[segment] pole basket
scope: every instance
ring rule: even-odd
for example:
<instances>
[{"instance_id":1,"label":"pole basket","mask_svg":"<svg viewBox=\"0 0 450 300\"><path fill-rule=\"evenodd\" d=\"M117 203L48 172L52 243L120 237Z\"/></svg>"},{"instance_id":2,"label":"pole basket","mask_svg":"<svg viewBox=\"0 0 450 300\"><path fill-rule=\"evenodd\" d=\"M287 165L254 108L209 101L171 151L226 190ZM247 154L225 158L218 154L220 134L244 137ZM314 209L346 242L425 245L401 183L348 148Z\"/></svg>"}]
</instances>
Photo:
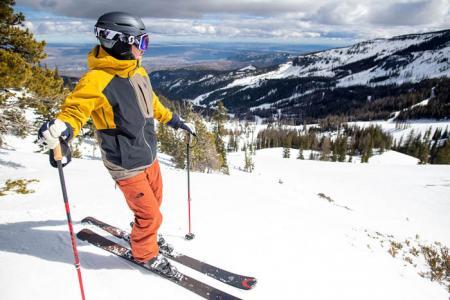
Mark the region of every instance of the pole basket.
<instances>
[{"instance_id":1,"label":"pole basket","mask_svg":"<svg viewBox=\"0 0 450 300\"><path fill-rule=\"evenodd\" d=\"M189 233L185 235L185 239L187 240L191 240L195 238L195 234L191 233Z\"/></svg>"}]
</instances>

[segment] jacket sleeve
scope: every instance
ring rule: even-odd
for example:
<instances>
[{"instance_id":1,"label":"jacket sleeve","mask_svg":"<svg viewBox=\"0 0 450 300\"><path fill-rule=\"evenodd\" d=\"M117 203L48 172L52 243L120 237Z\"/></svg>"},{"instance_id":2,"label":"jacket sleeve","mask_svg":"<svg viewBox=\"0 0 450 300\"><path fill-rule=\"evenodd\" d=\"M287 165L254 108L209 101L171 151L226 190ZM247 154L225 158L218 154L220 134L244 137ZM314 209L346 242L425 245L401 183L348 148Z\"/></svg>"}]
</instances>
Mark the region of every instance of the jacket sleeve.
<instances>
[{"instance_id":1,"label":"jacket sleeve","mask_svg":"<svg viewBox=\"0 0 450 300\"><path fill-rule=\"evenodd\" d=\"M169 122L172 118L172 113L170 110L163 106L163 104L159 101L159 97L153 92L153 102L154 118L155 118L160 122L164 123L165 124Z\"/></svg>"},{"instance_id":2,"label":"jacket sleeve","mask_svg":"<svg viewBox=\"0 0 450 300\"><path fill-rule=\"evenodd\" d=\"M88 73L81 79L72 92L65 100L57 117L59 119L70 124L74 131L74 136L77 136L83 126L87 121L91 115L92 111L100 107L107 100L95 82Z\"/></svg>"}]
</instances>

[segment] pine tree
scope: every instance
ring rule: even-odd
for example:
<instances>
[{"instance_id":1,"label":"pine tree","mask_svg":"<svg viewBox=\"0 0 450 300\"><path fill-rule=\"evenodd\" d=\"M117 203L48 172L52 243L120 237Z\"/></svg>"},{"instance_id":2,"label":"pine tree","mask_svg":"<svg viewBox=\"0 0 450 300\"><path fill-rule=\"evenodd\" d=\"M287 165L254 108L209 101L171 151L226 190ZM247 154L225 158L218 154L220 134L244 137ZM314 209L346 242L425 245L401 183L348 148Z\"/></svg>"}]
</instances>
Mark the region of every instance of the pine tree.
<instances>
[{"instance_id":1,"label":"pine tree","mask_svg":"<svg viewBox=\"0 0 450 300\"><path fill-rule=\"evenodd\" d=\"M432 129L431 125L426 132L424 136L424 141L427 142L428 142L431 136Z\"/></svg>"},{"instance_id":2,"label":"pine tree","mask_svg":"<svg viewBox=\"0 0 450 300\"><path fill-rule=\"evenodd\" d=\"M426 164L428 162L429 152L429 146L427 142L420 143L419 154L418 158L420 159L420 163L422 164Z\"/></svg>"},{"instance_id":3,"label":"pine tree","mask_svg":"<svg viewBox=\"0 0 450 300\"><path fill-rule=\"evenodd\" d=\"M438 141L433 140L429 143L433 144L431 146L430 152L430 156L429 160L431 164L435 164L436 162L436 155L438 151L438 145L437 147Z\"/></svg>"},{"instance_id":4,"label":"pine tree","mask_svg":"<svg viewBox=\"0 0 450 300\"><path fill-rule=\"evenodd\" d=\"M321 160L328 160L329 155L331 150L331 145L330 138L328 137L323 137L321 143L321 149L322 153L320 159Z\"/></svg>"},{"instance_id":5,"label":"pine tree","mask_svg":"<svg viewBox=\"0 0 450 300\"><path fill-rule=\"evenodd\" d=\"M31 99L24 99L25 106L20 108L32 107L37 108L36 112L42 116L41 112L46 112L55 107L55 102L60 102L64 96L63 81L59 78L55 72L39 65L40 61L46 57L44 50L45 42L38 42L34 39L33 34L24 26L25 16L21 13L15 13L13 7L15 4L15 0L5 0L0 2L0 90L5 91L9 89L18 89L25 88L33 94ZM10 103L6 100L10 95L8 93L0 95L0 112L3 116L0 120L0 146L2 143L1 135L8 132L22 131L28 127L27 123L22 121L24 117L19 115L23 112L18 110L15 103Z\"/></svg>"},{"instance_id":6,"label":"pine tree","mask_svg":"<svg viewBox=\"0 0 450 300\"><path fill-rule=\"evenodd\" d=\"M225 130L224 125L227 119L227 112L222 102L218 102L217 109L213 114L214 128L214 139L217 153L219 153L220 159L220 168L223 173L229 174L229 170L228 166L227 161L226 151L223 139L225 135Z\"/></svg>"},{"instance_id":7,"label":"pine tree","mask_svg":"<svg viewBox=\"0 0 450 300\"><path fill-rule=\"evenodd\" d=\"M245 171L251 173L254 169L254 164L251 157L251 153L249 153L249 151L246 147L245 154L245 159L244 164L245 162L244 169Z\"/></svg>"},{"instance_id":8,"label":"pine tree","mask_svg":"<svg viewBox=\"0 0 450 300\"><path fill-rule=\"evenodd\" d=\"M434 162L436 164L450 164L450 144L449 140L445 140L447 141L444 141L443 145L437 149Z\"/></svg>"},{"instance_id":9,"label":"pine tree","mask_svg":"<svg viewBox=\"0 0 450 300\"><path fill-rule=\"evenodd\" d=\"M442 132L441 139L445 139L449 138L448 127L448 125L443 133Z\"/></svg>"},{"instance_id":10,"label":"pine tree","mask_svg":"<svg viewBox=\"0 0 450 300\"><path fill-rule=\"evenodd\" d=\"M231 152L235 151L237 142L236 139L235 134L233 133L231 133L229 139L227 146L227 152Z\"/></svg>"},{"instance_id":11,"label":"pine tree","mask_svg":"<svg viewBox=\"0 0 450 300\"><path fill-rule=\"evenodd\" d=\"M436 129L433 135L432 139L437 141L438 140L440 139L441 135L441 128L436 128Z\"/></svg>"},{"instance_id":12,"label":"pine tree","mask_svg":"<svg viewBox=\"0 0 450 300\"><path fill-rule=\"evenodd\" d=\"M304 160L303 149L300 147L298 152L297 159L299 159Z\"/></svg>"},{"instance_id":13,"label":"pine tree","mask_svg":"<svg viewBox=\"0 0 450 300\"><path fill-rule=\"evenodd\" d=\"M158 122L157 129L157 138L159 145L159 150L161 153L165 153L171 155L173 146L173 141L174 137L172 135L169 127L160 122Z\"/></svg>"},{"instance_id":14,"label":"pine tree","mask_svg":"<svg viewBox=\"0 0 450 300\"><path fill-rule=\"evenodd\" d=\"M347 139L345 136L340 139L338 151L338 161L340 162L344 162L346 158L347 150Z\"/></svg>"},{"instance_id":15,"label":"pine tree","mask_svg":"<svg viewBox=\"0 0 450 300\"><path fill-rule=\"evenodd\" d=\"M194 138L193 144L191 150L191 169L203 172L208 172L220 170L223 171L221 167L221 156L216 150L214 139L214 134L208 131L207 127L200 115L193 113L193 119L197 136L196 141Z\"/></svg>"},{"instance_id":16,"label":"pine tree","mask_svg":"<svg viewBox=\"0 0 450 300\"><path fill-rule=\"evenodd\" d=\"M206 172L217 171L220 169L220 157L217 152L214 141L214 134L209 132L201 117L197 114L192 112L185 115L189 117L188 121L194 123L197 137L190 141L190 169L194 171ZM172 156L172 160L177 168L186 168L186 155L187 147L186 132L181 130L176 131L159 122L157 129L157 135L159 143L159 150L162 152Z\"/></svg>"},{"instance_id":17,"label":"pine tree","mask_svg":"<svg viewBox=\"0 0 450 300\"><path fill-rule=\"evenodd\" d=\"M340 137L337 137L335 141L331 143L332 152L331 161L336 162L338 158L338 150L340 141Z\"/></svg>"}]
</instances>

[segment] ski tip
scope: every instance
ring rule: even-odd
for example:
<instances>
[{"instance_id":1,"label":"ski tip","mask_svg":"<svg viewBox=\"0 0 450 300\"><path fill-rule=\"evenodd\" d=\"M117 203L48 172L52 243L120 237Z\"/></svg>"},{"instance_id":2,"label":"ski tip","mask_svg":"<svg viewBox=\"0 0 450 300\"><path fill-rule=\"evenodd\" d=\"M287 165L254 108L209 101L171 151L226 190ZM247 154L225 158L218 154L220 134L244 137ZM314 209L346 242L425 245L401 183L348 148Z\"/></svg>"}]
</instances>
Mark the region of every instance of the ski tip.
<instances>
[{"instance_id":1,"label":"ski tip","mask_svg":"<svg viewBox=\"0 0 450 300\"><path fill-rule=\"evenodd\" d=\"M87 217L83 218L81 221L81 223L90 223L94 220L96 219L90 216Z\"/></svg>"},{"instance_id":2,"label":"ski tip","mask_svg":"<svg viewBox=\"0 0 450 300\"><path fill-rule=\"evenodd\" d=\"M85 241L89 238L88 237L92 235L94 233L91 230L87 229L83 229L76 234L77 238L79 238L81 240Z\"/></svg>"},{"instance_id":3,"label":"ski tip","mask_svg":"<svg viewBox=\"0 0 450 300\"><path fill-rule=\"evenodd\" d=\"M242 282L242 287L247 290L254 288L257 282L256 278L250 277L246 277Z\"/></svg>"}]
</instances>

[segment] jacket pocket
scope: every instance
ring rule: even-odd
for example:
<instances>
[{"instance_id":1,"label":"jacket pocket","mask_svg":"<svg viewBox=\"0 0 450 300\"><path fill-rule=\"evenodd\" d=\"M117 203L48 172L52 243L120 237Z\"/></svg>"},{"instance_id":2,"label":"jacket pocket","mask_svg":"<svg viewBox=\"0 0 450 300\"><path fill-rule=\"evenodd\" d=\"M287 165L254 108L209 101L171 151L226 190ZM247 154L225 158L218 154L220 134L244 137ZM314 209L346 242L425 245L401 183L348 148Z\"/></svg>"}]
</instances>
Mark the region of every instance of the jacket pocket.
<instances>
[{"instance_id":1,"label":"jacket pocket","mask_svg":"<svg viewBox=\"0 0 450 300\"><path fill-rule=\"evenodd\" d=\"M118 141L122 163L121 166L126 169L129 170L145 166L151 164L151 152L145 141L143 137L139 136L133 138L125 137L127 136L118 135Z\"/></svg>"},{"instance_id":2,"label":"jacket pocket","mask_svg":"<svg viewBox=\"0 0 450 300\"><path fill-rule=\"evenodd\" d=\"M120 145L118 142L118 136L115 131L111 130L100 130L102 131L98 131L99 137L100 137L101 145L100 145L106 157L106 159L116 165L120 165L122 164L121 155Z\"/></svg>"}]
</instances>

